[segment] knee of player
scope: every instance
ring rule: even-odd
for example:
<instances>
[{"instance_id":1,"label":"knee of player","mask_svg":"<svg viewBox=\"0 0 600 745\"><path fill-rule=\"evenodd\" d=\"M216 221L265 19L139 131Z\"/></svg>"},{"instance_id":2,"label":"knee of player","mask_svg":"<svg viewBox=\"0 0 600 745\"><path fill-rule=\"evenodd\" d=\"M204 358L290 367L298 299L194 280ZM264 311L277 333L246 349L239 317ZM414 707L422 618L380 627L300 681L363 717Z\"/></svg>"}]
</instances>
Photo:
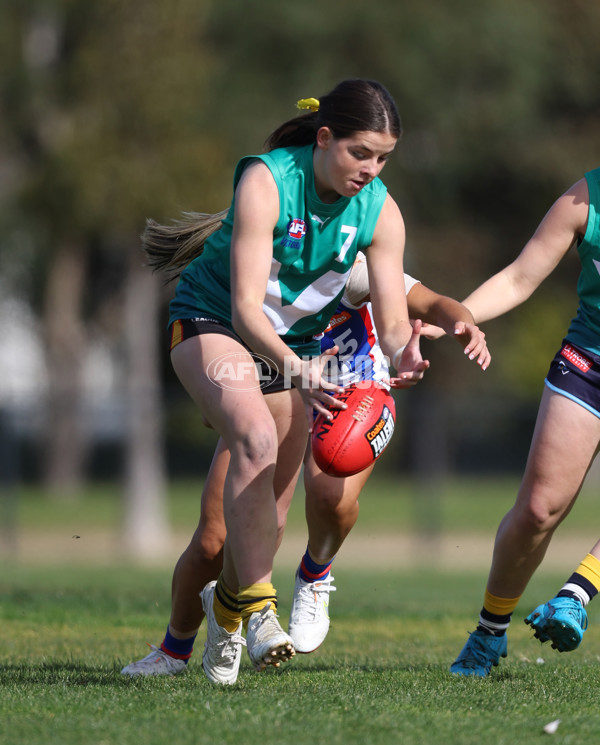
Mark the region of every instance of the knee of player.
<instances>
[{"instance_id":1,"label":"knee of player","mask_svg":"<svg viewBox=\"0 0 600 745\"><path fill-rule=\"evenodd\" d=\"M232 457L240 469L260 471L275 464L277 457L278 446L277 433L273 422L263 422L257 421L244 431L239 433L235 444L231 447Z\"/></svg>"},{"instance_id":2,"label":"knee of player","mask_svg":"<svg viewBox=\"0 0 600 745\"><path fill-rule=\"evenodd\" d=\"M312 490L308 489L306 493L306 500L312 512L336 521L358 512L358 500L352 500L344 499L342 494L337 493L325 490Z\"/></svg>"},{"instance_id":3,"label":"knee of player","mask_svg":"<svg viewBox=\"0 0 600 745\"><path fill-rule=\"evenodd\" d=\"M287 522L285 518L278 517L277 528L277 537L278 545L282 540Z\"/></svg>"},{"instance_id":4,"label":"knee of player","mask_svg":"<svg viewBox=\"0 0 600 745\"><path fill-rule=\"evenodd\" d=\"M202 564L218 560L222 562L222 555L226 534L224 523L221 523L213 525L205 520L201 519L199 528L196 531L187 549L188 555L190 555L195 564Z\"/></svg>"},{"instance_id":5,"label":"knee of player","mask_svg":"<svg viewBox=\"0 0 600 745\"><path fill-rule=\"evenodd\" d=\"M544 500L539 499L537 500L531 500L518 513L522 524L530 533L543 533L556 527L562 519L564 515L563 511L552 507L549 503Z\"/></svg>"}]
</instances>

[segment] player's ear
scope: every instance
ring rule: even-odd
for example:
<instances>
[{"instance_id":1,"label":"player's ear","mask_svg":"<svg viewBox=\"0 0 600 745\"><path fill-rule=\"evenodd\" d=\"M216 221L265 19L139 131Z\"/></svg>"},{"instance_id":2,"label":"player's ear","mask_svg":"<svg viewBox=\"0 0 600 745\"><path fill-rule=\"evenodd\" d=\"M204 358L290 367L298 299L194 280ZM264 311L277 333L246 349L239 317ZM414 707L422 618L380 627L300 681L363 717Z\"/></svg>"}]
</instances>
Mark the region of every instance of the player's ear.
<instances>
[{"instance_id":1,"label":"player's ear","mask_svg":"<svg viewBox=\"0 0 600 745\"><path fill-rule=\"evenodd\" d=\"M325 126L318 129L316 136L316 143L318 147L324 150L328 149L333 139L333 134L330 128Z\"/></svg>"}]
</instances>

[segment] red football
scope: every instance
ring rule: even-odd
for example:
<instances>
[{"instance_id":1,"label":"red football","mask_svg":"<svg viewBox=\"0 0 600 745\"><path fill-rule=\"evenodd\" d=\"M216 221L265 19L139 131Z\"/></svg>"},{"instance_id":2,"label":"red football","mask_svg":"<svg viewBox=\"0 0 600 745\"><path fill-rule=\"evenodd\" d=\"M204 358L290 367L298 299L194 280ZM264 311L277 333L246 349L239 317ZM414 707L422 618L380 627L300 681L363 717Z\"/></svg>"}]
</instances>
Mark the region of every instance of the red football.
<instances>
[{"instance_id":1,"label":"red football","mask_svg":"<svg viewBox=\"0 0 600 745\"><path fill-rule=\"evenodd\" d=\"M379 458L390 441L394 430L395 422L395 405L393 397L386 388L371 380L364 380L347 387L334 397L348 404L346 409L330 409L333 417L330 421L320 413L314 422L312 436L312 452L317 465L326 473L334 476L343 477L355 474L365 469Z\"/></svg>"}]
</instances>

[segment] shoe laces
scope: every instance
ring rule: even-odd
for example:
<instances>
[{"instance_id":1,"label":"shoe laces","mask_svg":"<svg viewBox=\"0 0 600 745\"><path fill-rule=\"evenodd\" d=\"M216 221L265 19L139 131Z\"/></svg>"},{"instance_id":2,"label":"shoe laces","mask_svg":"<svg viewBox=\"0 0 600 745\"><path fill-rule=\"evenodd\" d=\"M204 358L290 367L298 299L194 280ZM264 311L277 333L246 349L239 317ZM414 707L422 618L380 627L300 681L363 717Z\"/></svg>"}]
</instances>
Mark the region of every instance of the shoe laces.
<instances>
[{"instance_id":1,"label":"shoe laces","mask_svg":"<svg viewBox=\"0 0 600 745\"><path fill-rule=\"evenodd\" d=\"M176 658L171 657L171 655L167 654L163 649L153 644L146 642L147 646L152 650L141 662L152 662L157 663L162 660L170 667L177 662Z\"/></svg>"},{"instance_id":2,"label":"shoe laces","mask_svg":"<svg viewBox=\"0 0 600 745\"><path fill-rule=\"evenodd\" d=\"M147 646L152 650L144 659L149 661L152 659L160 658L163 659L171 659L169 655L168 655L159 647L146 641Z\"/></svg>"},{"instance_id":3,"label":"shoe laces","mask_svg":"<svg viewBox=\"0 0 600 745\"><path fill-rule=\"evenodd\" d=\"M488 667L493 660L498 658L498 653L478 637L471 633L469 644L464 656L460 661L464 667L474 669L481 666ZM490 639L495 639L500 637L490 636Z\"/></svg>"},{"instance_id":4,"label":"shoe laces","mask_svg":"<svg viewBox=\"0 0 600 745\"><path fill-rule=\"evenodd\" d=\"M312 620L326 611L326 606L324 602L320 602L320 595L323 594L327 597L331 591L337 590L332 584L334 578L331 575L326 578L317 582L306 583L303 581L300 582L300 589L297 596L299 602L298 613L299 620Z\"/></svg>"},{"instance_id":5,"label":"shoe laces","mask_svg":"<svg viewBox=\"0 0 600 745\"><path fill-rule=\"evenodd\" d=\"M285 634L278 620L279 616L276 613L272 603L268 603L258 614L258 617L253 620L252 627L253 636L255 641L263 642L265 640L277 635Z\"/></svg>"},{"instance_id":6,"label":"shoe laces","mask_svg":"<svg viewBox=\"0 0 600 745\"><path fill-rule=\"evenodd\" d=\"M557 609L571 618L585 631L588 625L588 618L583 606L579 601L574 598L558 598L555 600L548 603L555 613ZM557 604L557 600L563 601Z\"/></svg>"},{"instance_id":7,"label":"shoe laces","mask_svg":"<svg viewBox=\"0 0 600 745\"><path fill-rule=\"evenodd\" d=\"M221 658L226 661L233 661L237 657L239 645L246 646L246 640L238 630L232 634L228 634L215 644L215 647L219 650Z\"/></svg>"},{"instance_id":8,"label":"shoe laces","mask_svg":"<svg viewBox=\"0 0 600 745\"><path fill-rule=\"evenodd\" d=\"M275 626L278 632L280 629L279 623L277 620L278 616L272 606L272 602L268 602L264 608L260 610L258 619L256 621L256 631L267 626Z\"/></svg>"}]
</instances>

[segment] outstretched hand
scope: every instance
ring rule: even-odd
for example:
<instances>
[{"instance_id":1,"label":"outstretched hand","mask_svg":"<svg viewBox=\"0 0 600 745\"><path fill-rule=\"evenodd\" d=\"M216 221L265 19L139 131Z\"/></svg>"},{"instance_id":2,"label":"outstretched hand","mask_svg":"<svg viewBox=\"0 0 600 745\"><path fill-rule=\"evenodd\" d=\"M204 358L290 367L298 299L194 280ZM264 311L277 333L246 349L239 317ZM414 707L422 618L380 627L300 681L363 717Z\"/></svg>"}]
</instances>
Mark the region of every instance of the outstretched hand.
<instances>
[{"instance_id":1,"label":"outstretched hand","mask_svg":"<svg viewBox=\"0 0 600 745\"><path fill-rule=\"evenodd\" d=\"M464 348L464 353L468 356L470 360L475 360L482 370L486 370L491 361L491 355L488 349L485 339L485 333L476 325L470 323L459 321L454 325L454 337Z\"/></svg>"},{"instance_id":2,"label":"outstretched hand","mask_svg":"<svg viewBox=\"0 0 600 745\"><path fill-rule=\"evenodd\" d=\"M420 349L420 336L422 324L422 320L416 320L413 325L411 338L402 352L400 359L393 361L396 367L396 376L390 377L387 381L392 388L397 388L401 389L411 387L422 379L425 371L429 368L430 364L428 360L423 360Z\"/></svg>"},{"instance_id":3,"label":"outstretched hand","mask_svg":"<svg viewBox=\"0 0 600 745\"><path fill-rule=\"evenodd\" d=\"M334 359L339 350L339 346L334 346L316 357L303 363L301 383L299 391L303 399L309 427L311 433L315 410L318 414L324 414L327 418L331 418L331 409L346 409L347 405L334 397L330 393L341 393L344 389L336 384L330 383L322 374L333 356Z\"/></svg>"}]
</instances>

